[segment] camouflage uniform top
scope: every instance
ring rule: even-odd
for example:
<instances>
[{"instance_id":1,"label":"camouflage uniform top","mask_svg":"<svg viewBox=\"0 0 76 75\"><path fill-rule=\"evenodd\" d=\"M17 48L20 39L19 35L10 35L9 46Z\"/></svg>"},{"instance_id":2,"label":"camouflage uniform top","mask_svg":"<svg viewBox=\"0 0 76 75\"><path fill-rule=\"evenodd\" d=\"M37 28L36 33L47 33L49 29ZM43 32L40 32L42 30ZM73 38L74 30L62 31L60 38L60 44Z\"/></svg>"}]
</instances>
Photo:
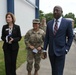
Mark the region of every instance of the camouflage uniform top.
<instances>
[{"instance_id":1,"label":"camouflage uniform top","mask_svg":"<svg viewBox=\"0 0 76 75\"><path fill-rule=\"evenodd\" d=\"M37 32L32 29L30 30L26 33L26 34L24 38L26 46L26 48L29 48L29 45L31 45L35 47L35 48L42 47L43 48L44 39L45 33L42 29L39 29Z\"/></svg>"},{"instance_id":2,"label":"camouflage uniform top","mask_svg":"<svg viewBox=\"0 0 76 75\"><path fill-rule=\"evenodd\" d=\"M45 33L46 31L46 26L42 26L42 24L39 28L43 30L44 30Z\"/></svg>"}]
</instances>

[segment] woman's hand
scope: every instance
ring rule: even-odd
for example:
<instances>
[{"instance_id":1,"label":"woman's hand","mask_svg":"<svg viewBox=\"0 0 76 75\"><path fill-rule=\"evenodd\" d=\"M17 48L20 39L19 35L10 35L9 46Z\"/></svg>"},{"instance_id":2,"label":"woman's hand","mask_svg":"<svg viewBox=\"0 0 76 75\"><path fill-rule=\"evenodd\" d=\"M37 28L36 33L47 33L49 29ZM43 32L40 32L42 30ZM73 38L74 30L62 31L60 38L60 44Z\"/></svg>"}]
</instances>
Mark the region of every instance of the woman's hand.
<instances>
[{"instance_id":1,"label":"woman's hand","mask_svg":"<svg viewBox=\"0 0 76 75\"><path fill-rule=\"evenodd\" d=\"M43 48L39 47L38 46L37 50L41 50Z\"/></svg>"},{"instance_id":2,"label":"woman's hand","mask_svg":"<svg viewBox=\"0 0 76 75\"><path fill-rule=\"evenodd\" d=\"M10 38L9 44L11 44L14 39L11 37Z\"/></svg>"},{"instance_id":3,"label":"woman's hand","mask_svg":"<svg viewBox=\"0 0 76 75\"><path fill-rule=\"evenodd\" d=\"M34 47L34 46L31 45L29 46L33 51Z\"/></svg>"}]
</instances>

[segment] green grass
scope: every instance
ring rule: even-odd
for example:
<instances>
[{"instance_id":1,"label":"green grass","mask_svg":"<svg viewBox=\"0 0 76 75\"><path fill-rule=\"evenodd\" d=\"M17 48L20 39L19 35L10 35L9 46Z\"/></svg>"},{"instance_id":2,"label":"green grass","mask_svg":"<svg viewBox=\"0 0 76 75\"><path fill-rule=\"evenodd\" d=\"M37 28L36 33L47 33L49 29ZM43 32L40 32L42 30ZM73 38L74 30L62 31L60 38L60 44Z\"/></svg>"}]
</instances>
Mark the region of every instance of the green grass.
<instances>
[{"instance_id":1,"label":"green grass","mask_svg":"<svg viewBox=\"0 0 76 75\"><path fill-rule=\"evenodd\" d=\"M20 46L17 59L17 68L21 66L20 65L26 61L26 51L24 42L24 38L22 37L21 41L19 43ZM3 43L4 42L0 41L0 75L5 75L5 67L4 62L5 64L4 59L4 54L2 48Z\"/></svg>"},{"instance_id":2,"label":"green grass","mask_svg":"<svg viewBox=\"0 0 76 75\"><path fill-rule=\"evenodd\" d=\"M24 37L22 37L21 41L19 43L20 46L18 55L17 62L17 68L23 63L24 63L25 60L26 62L26 50L24 41Z\"/></svg>"}]
</instances>

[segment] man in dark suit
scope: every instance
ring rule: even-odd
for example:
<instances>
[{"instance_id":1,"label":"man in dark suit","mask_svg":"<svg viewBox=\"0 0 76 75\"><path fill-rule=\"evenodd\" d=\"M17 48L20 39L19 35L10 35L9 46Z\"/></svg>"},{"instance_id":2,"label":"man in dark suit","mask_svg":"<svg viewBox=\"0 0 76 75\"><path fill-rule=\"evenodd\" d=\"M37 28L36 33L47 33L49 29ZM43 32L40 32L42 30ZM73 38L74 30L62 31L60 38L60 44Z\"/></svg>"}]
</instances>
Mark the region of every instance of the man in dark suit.
<instances>
[{"instance_id":1,"label":"man in dark suit","mask_svg":"<svg viewBox=\"0 0 76 75\"><path fill-rule=\"evenodd\" d=\"M67 20L64 18L62 18L62 14L63 12L61 7L59 6L55 6L53 10L54 19L48 22L47 25L46 33L44 43L44 48L43 52L45 59L47 56L47 52L46 54L47 46L49 46L48 50L49 56L50 61L52 69L52 75L63 75L63 71L65 62L65 57L69 50L73 40L73 36L72 25L71 21Z\"/></svg>"}]
</instances>

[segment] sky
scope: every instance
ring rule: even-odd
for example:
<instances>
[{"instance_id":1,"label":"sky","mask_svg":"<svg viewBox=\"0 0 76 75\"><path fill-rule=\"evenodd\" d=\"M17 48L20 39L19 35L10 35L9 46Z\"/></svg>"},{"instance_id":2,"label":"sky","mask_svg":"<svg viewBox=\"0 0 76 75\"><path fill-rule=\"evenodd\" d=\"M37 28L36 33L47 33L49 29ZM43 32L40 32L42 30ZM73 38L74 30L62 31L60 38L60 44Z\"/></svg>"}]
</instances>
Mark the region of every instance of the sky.
<instances>
[{"instance_id":1,"label":"sky","mask_svg":"<svg viewBox=\"0 0 76 75\"><path fill-rule=\"evenodd\" d=\"M48 13L53 12L53 10L54 6L58 5L62 7L63 11L63 15L68 14L70 12L72 12L75 16L76 18L76 0L40 0L40 7L39 5L40 10L42 10L45 14Z\"/></svg>"}]
</instances>

